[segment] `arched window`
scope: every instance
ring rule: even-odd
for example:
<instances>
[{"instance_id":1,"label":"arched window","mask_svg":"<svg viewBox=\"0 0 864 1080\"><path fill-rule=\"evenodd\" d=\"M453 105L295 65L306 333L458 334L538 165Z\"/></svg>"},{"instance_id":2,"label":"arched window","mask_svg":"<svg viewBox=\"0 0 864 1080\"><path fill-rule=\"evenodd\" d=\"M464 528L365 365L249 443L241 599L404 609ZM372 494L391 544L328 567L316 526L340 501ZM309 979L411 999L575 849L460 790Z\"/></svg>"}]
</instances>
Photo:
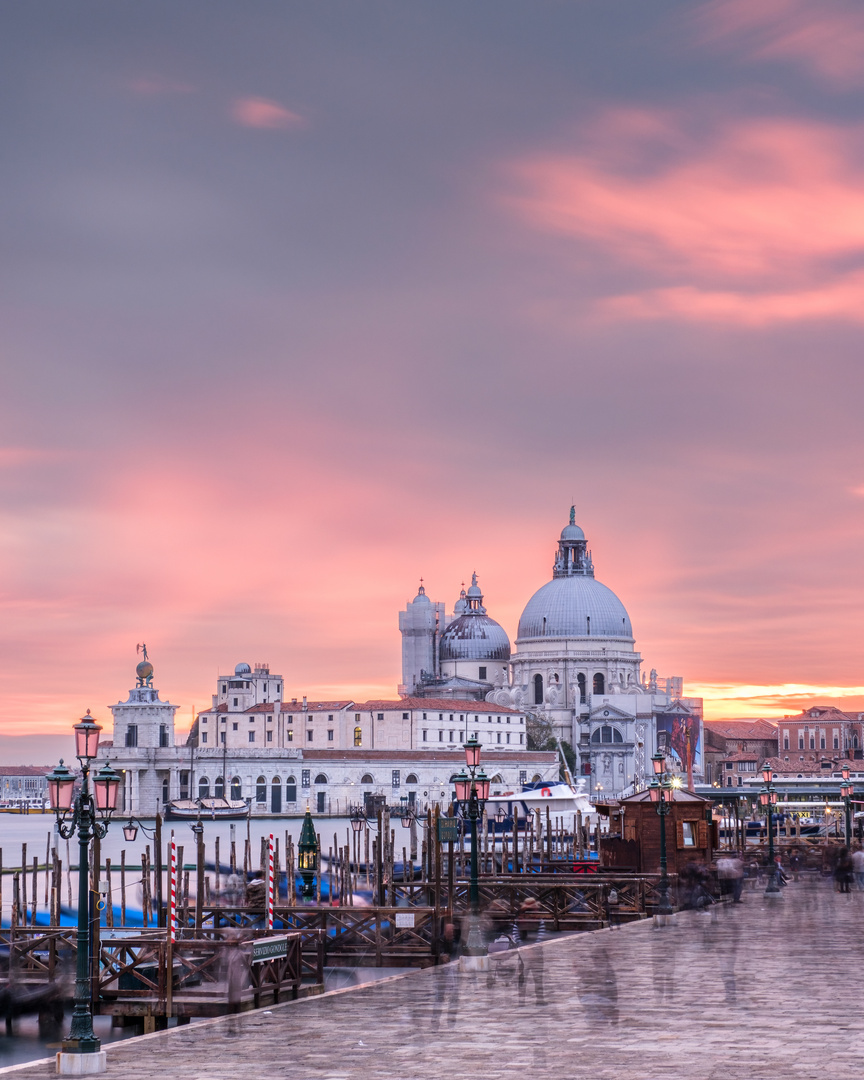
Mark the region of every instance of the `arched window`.
<instances>
[{"instance_id":1,"label":"arched window","mask_svg":"<svg viewBox=\"0 0 864 1080\"><path fill-rule=\"evenodd\" d=\"M318 773L315 778L315 785L326 785L328 782L326 775L322 773Z\"/></svg>"},{"instance_id":2,"label":"arched window","mask_svg":"<svg viewBox=\"0 0 864 1080\"><path fill-rule=\"evenodd\" d=\"M415 785L419 782L417 776L411 772L406 778L405 783L409 785Z\"/></svg>"},{"instance_id":3,"label":"arched window","mask_svg":"<svg viewBox=\"0 0 864 1080\"><path fill-rule=\"evenodd\" d=\"M502 777L499 773L492 777L492 783L498 784L503 783Z\"/></svg>"},{"instance_id":4,"label":"arched window","mask_svg":"<svg viewBox=\"0 0 864 1080\"><path fill-rule=\"evenodd\" d=\"M605 681L603 673L596 673L593 678L593 694L600 695L605 694Z\"/></svg>"},{"instance_id":5,"label":"arched window","mask_svg":"<svg viewBox=\"0 0 864 1080\"><path fill-rule=\"evenodd\" d=\"M362 746L362 728L358 726L354 728L354 746L358 747Z\"/></svg>"},{"instance_id":6,"label":"arched window","mask_svg":"<svg viewBox=\"0 0 864 1080\"><path fill-rule=\"evenodd\" d=\"M541 674L536 674L533 679L534 689L534 704L543 704L543 678Z\"/></svg>"},{"instance_id":7,"label":"arched window","mask_svg":"<svg viewBox=\"0 0 864 1080\"><path fill-rule=\"evenodd\" d=\"M542 781L542 777L538 774L534 774L531 781L532 783L536 783Z\"/></svg>"},{"instance_id":8,"label":"arched window","mask_svg":"<svg viewBox=\"0 0 864 1080\"><path fill-rule=\"evenodd\" d=\"M164 777L162 781L162 800L163 804L167 804L170 800L169 779L168 777Z\"/></svg>"},{"instance_id":9,"label":"arched window","mask_svg":"<svg viewBox=\"0 0 864 1080\"><path fill-rule=\"evenodd\" d=\"M372 774L364 773L361 779L361 784L373 784L374 780Z\"/></svg>"},{"instance_id":10,"label":"arched window","mask_svg":"<svg viewBox=\"0 0 864 1080\"><path fill-rule=\"evenodd\" d=\"M586 679L584 673L579 673L577 676L577 681L579 692L579 697L580 703L584 704L586 701Z\"/></svg>"},{"instance_id":11,"label":"arched window","mask_svg":"<svg viewBox=\"0 0 864 1080\"><path fill-rule=\"evenodd\" d=\"M267 784L265 776L258 776L256 783L256 803L266 803L267 799Z\"/></svg>"},{"instance_id":12,"label":"arched window","mask_svg":"<svg viewBox=\"0 0 864 1080\"><path fill-rule=\"evenodd\" d=\"M271 812L275 814L281 813L282 807L282 795L281 778L277 776L272 778L271 787Z\"/></svg>"},{"instance_id":13,"label":"arched window","mask_svg":"<svg viewBox=\"0 0 864 1080\"><path fill-rule=\"evenodd\" d=\"M199 778L198 793L199 798L209 798L210 792L210 786L209 779L206 777Z\"/></svg>"},{"instance_id":14,"label":"arched window","mask_svg":"<svg viewBox=\"0 0 864 1080\"><path fill-rule=\"evenodd\" d=\"M603 725L592 733L591 740L592 744L596 744L623 743L623 738L620 732L616 729L608 725Z\"/></svg>"},{"instance_id":15,"label":"arched window","mask_svg":"<svg viewBox=\"0 0 864 1080\"><path fill-rule=\"evenodd\" d=\"M286 783L286 788L285 792L286 802L291 803L296 802L297 797L296 778L292 775L287 778Z\"/></svg>"},{"instance_id":16,"label":"arched window","mask_svg":"<svg viewBox=\"0 0 864 1080\"><path fill-rule=\"evenodd\" d=\"M231 800L240 800L242 797L242 790L240 778L236 776L231 779Z\"/></svg>"},{"instance_id":17,"label":"arched window","mask_svg":"<svg viewBox=\"0 0 864 1080\"><path fill-rule=\"evenodd\" d=\"M859 741L857 733L856 735L853 735L853 748L858 749L859 747Z\"/></svg>"},{"instance_id":18,"label":"arched window","mask_svg":"<svg viewBox=\"0 0 864 1080\"><path fill-rule=\"evenodd\" d=\"M224 780L222 776L216 778L214 785L214 798L224 798Z\"/></svg>"}]
</instances>

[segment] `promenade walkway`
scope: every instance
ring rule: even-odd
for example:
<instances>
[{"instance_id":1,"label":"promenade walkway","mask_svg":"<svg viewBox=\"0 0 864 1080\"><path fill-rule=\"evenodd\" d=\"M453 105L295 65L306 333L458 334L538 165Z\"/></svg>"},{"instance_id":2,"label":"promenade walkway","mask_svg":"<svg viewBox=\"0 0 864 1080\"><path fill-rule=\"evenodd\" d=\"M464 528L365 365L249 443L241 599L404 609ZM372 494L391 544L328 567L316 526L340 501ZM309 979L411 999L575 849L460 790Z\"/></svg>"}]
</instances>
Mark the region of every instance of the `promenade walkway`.
<instances>
[{"instance_id":1,"label":"promenade walkway","mask_svg":"<svg viewBox=\"0 0 864 1080\"><path fill-rule=\"evenodd\" d=\"M766 900L762 892L746 893L744 905L715 907L706 913L683 912L658 929L649 921L550 941L509 955L489 974L460 973L455 965L419 972L360 988L274 1007L268 1016L260 1012L213 1020L112 1045L108 1049L109 1076L131 1080L274 1080L440 1080L537 1078L591 1080L788 1080L860 1080L864 1075L864 1022L860 981L864 958L864 894L837 895L828 881L810 881L789 885L778 900ZM53 1065L42 1062L16 1069L27 1080L53 1077Z\"/></svg>"}]
</instances>

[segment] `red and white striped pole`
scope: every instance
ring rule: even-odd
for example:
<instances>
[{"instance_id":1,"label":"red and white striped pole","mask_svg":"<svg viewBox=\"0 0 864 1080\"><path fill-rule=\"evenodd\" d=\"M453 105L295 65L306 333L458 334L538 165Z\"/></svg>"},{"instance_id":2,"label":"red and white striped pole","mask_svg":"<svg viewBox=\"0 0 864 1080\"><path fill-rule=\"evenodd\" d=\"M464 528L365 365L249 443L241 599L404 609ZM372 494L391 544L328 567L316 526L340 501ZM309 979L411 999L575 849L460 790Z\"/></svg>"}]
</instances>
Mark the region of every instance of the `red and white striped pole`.
<instances>
[{"instance_id":1,"label":"red and white striped pole","mask_svg":"<svg viewBox=\"0 0 864 1080\"><path fill-rule=\"evenodd\" d=\"M274 894L275 890L274 875L274 835L269 834L268 857L267 900L266 930L272 930L274 922Z\"/></svg>"},{"instance_id":2,"label":"red and white striped pole","mask_svg":"<svg viewBox=\"0 0 864 1080\"><path fill-rule=\"evenodd\" d=\"M169 910L169 939L172 944L176 941L176 896L177 874L177 853L176 844L172 836L171 844L170 869Z\"/></svg>"}]
</instances>

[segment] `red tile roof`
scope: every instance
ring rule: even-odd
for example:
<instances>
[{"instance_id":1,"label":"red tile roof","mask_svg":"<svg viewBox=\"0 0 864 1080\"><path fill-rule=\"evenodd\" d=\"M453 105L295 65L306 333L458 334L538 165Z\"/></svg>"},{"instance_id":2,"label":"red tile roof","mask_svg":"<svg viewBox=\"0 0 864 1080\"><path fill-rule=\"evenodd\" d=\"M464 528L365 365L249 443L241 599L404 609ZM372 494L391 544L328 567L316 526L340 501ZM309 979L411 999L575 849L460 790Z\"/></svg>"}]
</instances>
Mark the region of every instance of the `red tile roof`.
<instances>
[{"instance_id":1,"label":"red tile roof","mask_svg":"<svg viewBox=\"0 0 864 1080\"><path fill-rule=\"evenodd\" d=\"M493 713L497 715L522 715L519 711L484 701L407 697L403 699L387 700L371 700L357 705L357 709L364 709L368 711L437 711L451 713Z\"/></svg>"},{"instance_id":2,"label":"red tile roof","mask_svg":"<svg viewBox=\"0 0 864 1080\"><path fill-rule=\"evenodd\" d=\"M22 766L0 766L0 776L44 776L52 771L53 766Z\"/></svg>"},{"instance_id":3,"label":"red tile roof","mask_svg":"<svg viewBox=\"0 0 864 1080\"><path fill-rule=\"evenodd\" d=\"M704 721L703 726L712 732L725 738L736 739L772 739L777 737L776 723L765 719L750 719L748 720L734 720Z\"/></svg>"}]
</instances>

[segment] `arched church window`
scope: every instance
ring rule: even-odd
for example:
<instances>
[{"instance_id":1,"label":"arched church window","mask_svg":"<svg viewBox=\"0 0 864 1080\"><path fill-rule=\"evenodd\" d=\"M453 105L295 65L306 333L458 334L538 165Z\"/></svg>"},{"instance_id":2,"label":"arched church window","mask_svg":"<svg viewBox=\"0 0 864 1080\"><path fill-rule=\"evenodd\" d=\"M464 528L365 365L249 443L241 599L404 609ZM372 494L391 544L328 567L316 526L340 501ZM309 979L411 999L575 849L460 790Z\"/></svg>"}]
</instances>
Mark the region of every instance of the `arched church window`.
<instances>
[{"instance_id":1,"label":"arched church window","mask_svg":"<svg viewBox=\"0 0 864 1080\"><path fill-rule=\"evenodd\" d=\"M581 704L586 703L586 676L582 673L577 674L577 681L579 692L579 699Z\"/></svg>"},{"instance_id":2,"label":"arched church window","mask_svg":"<svg viewBox=\"0 0 864 1080\"><path fill-rule=\"evenodd\" d=\"M328 782L326 775L322 773L318 773L315 778L315 785L326 785Z\"/></svg>"},{"instance_id":3,"label":"arched church window","mask_svg":"<svg viewBox=\"0 0 864 1080\"><path fill-rule=\"evenodd\" d=\"M240 778L236 776L231 779L231 800L240 800L242 797L242 790Z\"/></svg>"},{"instance_id":4,"label":"arched church window","mask_svg":"<svg viewBox=\"0 0 864 1080\"><path fill-rule=\"evenodd\" d=\"M410 785L414 784L415 786L418 782L418 779L416 775L410 772L406 778L406 784Z\"/></svg>"},{"instance_id":5,"label":"arched church window","mask_svg":"<svg viewBox=\"0 0 864 1080\"><path fill-rule=\"evenodd\" d=\"M214 798L224 798L224 780L222 776L216 778L214 785Z\"/></svg>"},{"instance_id":6,"label":"arched church window","mask_svg":"<svg viewBox=\"0 0 864 1080\"><path fill-rule=\"evenodd\" d=\"M543 704L543 678L541 674L536 674L533 679L534 689L534 704Z\"/></svg>"},{"instance_id":7,"label":"arched church window","mask_svg":"<svg viewBox=\"0 0 864 1080\"><path fill-rule=\"evenodd\" d=\"M374 784L374 779L372 775L368 773L364 773L361 779L361 784Z\"/></svg>"},{"instance_id":8,"label":"arched church window","mask_svg":"<svg viewBox=\"0 0 864 1080\"><path fill-rule=\"evenodd\" d=\"M205 798L209 798L210 792L210 785L208 777L200 777L198 787L198 797L203 799Z\"/></svg>"},{"instance_id":9,"label":"arched church window","mask_svg":"<svg viewBox=\"0 0 864 1080\"><path fill-rule=\"evenodd\" d=\"M297 797L296 778L292 775L286 779L286 791L285 789L286 802L291 803L296 802Z\"/></svg>"},{"instance_id":10,"label":"arched church window","mask_svg":"<svg viewBox=\"0 0 864 1080\"><path fill-rule=\"evenodd\" d=\"M169 777L164 777L162 781L162 799L163 805L168 803L170 801L169 784Z\"/></svg>"},{"instance_id":11,"label":"arched church window","mask_svg":"<svg viewBox=\"0 0 864 1080\"><path fill-rule=\"evenodd\" d=\"M354 728L354 746L358 747L362 746L362 728L358 726Z\"/></svg>"},{"instance_id":12,"label":"arched church window","mask_svg":"<svg viewBox=\"0 0 864 1080\"><path fill-rule=\"evenodd\" d=\"M267 803L267 776L259 776L255 783L255 802Z\"/></svg>"},{"instance_id":13,"label":"arched church window","mask_svg":"<svg viewBox=\"0 0 864 1080\"><path fill-rule=\"evenodd\" d=\"M593 694L600 695L605 694L605 679L603 673L596 673L593 678Z\"/></svg>"}]
</instances>

